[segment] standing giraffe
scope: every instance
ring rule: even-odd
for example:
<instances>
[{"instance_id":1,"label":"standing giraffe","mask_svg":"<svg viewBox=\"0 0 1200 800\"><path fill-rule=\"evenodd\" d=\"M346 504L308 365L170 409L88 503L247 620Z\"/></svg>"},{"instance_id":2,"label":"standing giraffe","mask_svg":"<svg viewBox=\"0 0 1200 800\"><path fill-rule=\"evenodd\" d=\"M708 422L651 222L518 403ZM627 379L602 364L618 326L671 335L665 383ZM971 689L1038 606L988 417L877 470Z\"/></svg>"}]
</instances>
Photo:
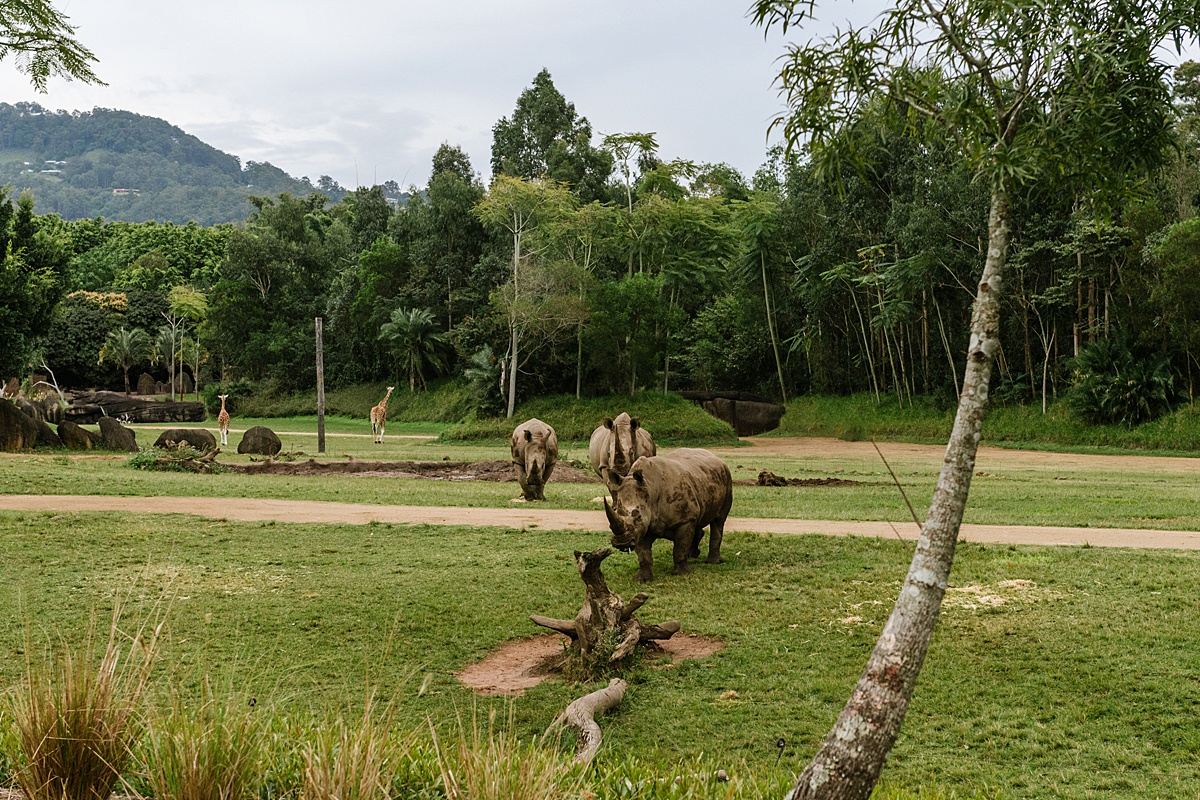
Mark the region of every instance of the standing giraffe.
<instances>
[{"instance_id":1,"label":"standing giraffe","mask_svg":"<svg viewBox=\"0 0 1200 800\"><path fill-rule=\"evenodd\" d=\"M373 433L375 436L374 443L383 443L384 428L385 426L388 401L394 387L389 386L383 400L377 405L371 409L370 418Z\"/></svg>"},{"instance_id":2,"label":"standing giraffe","mask_svg":"<svg viewBox=\"0 0 1200 800\"><path fill-rule=\"evenodd\" d=\"M218 417L218 426L220 438L220 443L223 447L228 445L228 436L230 421L230 415L226 409L225 402L228 395L219 395L221 402L221 408Z\"/></svg>"}]
</instances>

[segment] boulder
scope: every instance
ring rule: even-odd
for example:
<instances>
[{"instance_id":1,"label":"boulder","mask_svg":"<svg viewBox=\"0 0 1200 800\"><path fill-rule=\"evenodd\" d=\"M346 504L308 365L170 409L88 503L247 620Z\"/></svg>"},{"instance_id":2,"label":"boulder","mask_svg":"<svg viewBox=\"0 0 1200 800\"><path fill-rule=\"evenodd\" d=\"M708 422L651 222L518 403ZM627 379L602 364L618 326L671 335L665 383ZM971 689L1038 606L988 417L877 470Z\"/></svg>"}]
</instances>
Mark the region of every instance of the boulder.
<instances>
[{"instance_id":1,"label":"boulder","mask_svg":"<svg viewBox=\"0 0 1200 800\"><path fill-rule=\"evenodd\" d=\"M64 446L72 450L92 450L99 446L100 442L99 436L68 420L64 420L58 424L58 435Z\"/></svg>"},{"instance_id":2,"label":"boulder","mask_svg":"<svg viewBox=\"0 0 1200 800\"><path fill-rule=\"evenodd\" d=\"M20 383L17 378L13 377L4 385L4 397L12 398L18 396L20 389Z\"/></svg>"},{"instance_id":3,"label":"boulder","mask_svg":"<svg viewBox=\"0 0 1200 800\"><path fill-rule=\"evenodd\" d=\"M683 397L698 404L711 415L726 422L735 429L738 436L750 436L777 429L785 410L783 405L771 402L768 398L741 391L706 392L698 391L682 391L678 393Z\"/></svg>"},{"instance_id":4,"label":"boulder","mask_svg":"<svg viewBox=\"0 0 1200 800\"><path fill-rule=\"evenodd\" d=\"M98 392L81 393L73 398L73 403L65 411L65 417L79 424L98 423L100 419L106 416L125 422L151 423L196 422L203 421L207 415L202 402L161 402L147 397L128 397L120 393L102 391Z\"/></svg>"},{"instance_id":5,"label":"boulder","mask_svg":"<svg viewBox=\"0 0 1200 800\"><path fill-rule=\"evenodd\" d=\"M44 419L40 405L29 399L24 397L15 397L12 401L21 412L34 419Z\"/></svg>"},{"instance_id":6,"label":"boulder","mask_svg":"<svg viewBox=\"0 0 1200 800\"><path fill-rule=\"evenodd\" d=\"M177 390L180 395L184 395L194 391L194 384L190 374L183 372L178 376L177 383Z\"/></svg>"},{"instance_id":7,"label":"boulder","mask_svg":"<svg viewBox=\"0 0 1200 800\"><path fill-rule=\"evenodd\" d=\"M156 441L154 446L162 448L176 446L183 442L200 451L213 450L217 448L217 442L212 433L205 429L199 428L183 428L181 429L170 429L163 432Z\"/></svg>"},{"instance_id":8,"label":"boulder","mask_svg":"<svg viewBox=\"0 0 1200 800\"><path fill-rule=\"evenodd\" d=\"M280 452L282 444L278 436L269 428L262 426L254 426L246 431L237 448L238 454L252 454L273 456Z\"/></svg>"},{"instance_id":9,"label":"boulder","mask_svg":"<svg viewBox=\"0 0 1200 800\"><path fill-rule=\"evenodd\" d=\"M0 398L0 451L13 452L32 449L36 445L38 438L38 429L36 421L24 413L12 402L6 399Z\"/></svg>"},{"instance_id":10,"label":"boulder","mask_svg":"<svg viewBox=\"0 0 1200 800\"><path fill-rule=\"evenodd\" d=\"M142 373L137 380L137 394L142 395L154 395L156 388L156 383L153 377L147 373Z\"/></svg>"},{"instance_id":11,"label":"boulder","mask_svg":"<svg viewBox=\"0 0 1200 800\"><path fill-rule=\"evenodd\" d=\"M138 448L135 435L133 431L123 426L116 420L110 417L102 417L99 421L100 434L102 445L105 449L117 451L136 452Z\"/></svg>"},{"instance_id":12,"label":"boulder","mask_svg":"<svg viewBox=\"0 0 1200 800\"><path fill-rule=\"evenodd\" d=\"M38 430L36 446L41 447L47 447L62 448L64 445L60 437L46 421L42 420L35 420Z\"/></svg>"}]
</instances>

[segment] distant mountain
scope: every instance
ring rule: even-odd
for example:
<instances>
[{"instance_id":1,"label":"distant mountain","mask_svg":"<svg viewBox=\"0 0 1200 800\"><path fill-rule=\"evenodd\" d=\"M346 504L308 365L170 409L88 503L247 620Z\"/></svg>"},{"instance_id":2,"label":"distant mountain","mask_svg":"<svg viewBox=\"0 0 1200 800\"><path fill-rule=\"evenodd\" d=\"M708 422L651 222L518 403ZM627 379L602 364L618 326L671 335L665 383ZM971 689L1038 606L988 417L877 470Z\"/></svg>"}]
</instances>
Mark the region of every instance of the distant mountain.
<instances>
[{"instance_id":1,"label":"distant mountain","mask_svg":"<svg viewBox=\"0 0 1200 800\"><path fill-rule=\"evenodd\" d=\"M35 103L22 102L15 105L0 103L0 183L7 184L15 195L26 189L32 192L37 213L57 213L65 219L92 218L138 222L152 220L208 225L243 220L252 209L245 197L289 192L302 195L320 191L339 201L346 191L324 175L316 187L307 179L296 179L268 162L240 161L163 120L124 111L97 108L90 112L52 112Z\"/></svg>"}]
</instances>

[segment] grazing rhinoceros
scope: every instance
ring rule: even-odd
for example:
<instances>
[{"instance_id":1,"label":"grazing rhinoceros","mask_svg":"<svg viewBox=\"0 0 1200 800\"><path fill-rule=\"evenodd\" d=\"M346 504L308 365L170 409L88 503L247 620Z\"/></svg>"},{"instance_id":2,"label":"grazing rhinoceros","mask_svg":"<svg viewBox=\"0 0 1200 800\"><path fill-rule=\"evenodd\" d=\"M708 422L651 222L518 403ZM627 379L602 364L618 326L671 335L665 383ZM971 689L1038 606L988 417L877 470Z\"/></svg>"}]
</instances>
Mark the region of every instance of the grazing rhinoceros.
<instances>
[{"instance_id":1,"label":"grazing rhinoceros","mask_svg":"<svg viewBox=\"0 0 1200 800\"><path fill-rule=\"evenodd\" d=\"M724 524L732 504L732 478L726 464L707 450L679 449L668 455L638 459L616 489L612 506L605 499L605 507L612 533L611 544L618 549L636 552L640 566L634 580L641 582L653 581L651 545L655 539L671 539L674 543L674 574L686 574L692 572L687 559L698 556L704 526L711 526L707 563L721 563L720 550Z\"/></svg>"},{"instance_id":2,"label":"grazing rhinoceros","mask_svg":"<svg viewBox=\"0 0 1200 800\"><path fill-rule=\"evenodd\" d=\"M558 457L558 446L556 433L550 425L535 418L522 423L514 430L511 440L511 453L515 471L525 500L544 500L544 484L550 477Z\"/></svg>"},{"instance_id":3,"label":"grazing rhinoceros","mask_svg":"<svg viewBox=\"0 0 1200 800\"><path fill-rule=\"evenodd\" d=\"M590 438L589 449L589 459L593 468L613 492L640 456L656 456L656 446L650 433L640 426L638 419L630 417L623 411L616 419L606 418L601 426L597 427Z\"/></svg>"}]
</instances>

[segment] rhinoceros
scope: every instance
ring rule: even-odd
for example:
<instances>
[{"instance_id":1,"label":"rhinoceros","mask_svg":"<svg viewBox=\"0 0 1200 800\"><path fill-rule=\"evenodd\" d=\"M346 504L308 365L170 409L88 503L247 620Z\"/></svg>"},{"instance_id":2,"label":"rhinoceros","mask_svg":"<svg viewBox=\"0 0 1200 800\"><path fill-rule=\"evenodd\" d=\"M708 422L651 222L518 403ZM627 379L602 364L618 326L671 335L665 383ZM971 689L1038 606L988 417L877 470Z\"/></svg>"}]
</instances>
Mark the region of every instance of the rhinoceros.
<instances>
[{"instance_id":1,"label":"rhinoceros","mask_svg":"<svg viewBox=\"0 0 1200 800\"><path fill-rule=\"evenodd\" d=\"M656 456L656 446L650 433L639 425L639 421L623 412L615 419L607 418L592 434L589 445L589 459L593 468L608 486L610 492L615 492L617 486L640 456Z\"/></svg>"},{"instance_id":2,"label":"rhinoceros","mask_svg":"<svg viewBox=\"0 0 1200 800\"><path fill-rule=\"evenodd\" d=\"M679 449L665 456L640 457L617 487L612 506L605 498L605 508L612 533L611 543L616 548L637 553L639 565L635 580L642 583L653 580L652 542L656 539L668 539L674 542L674 574L686 574L692 572L687 559L698 556L704 526L711 526L707 563L721 563L720 550L724 525L732 504L732 479L727 465L709 451L698 449Z\"/></svg>"},{"instance_id":3,"label":"rhinoceros","mask_svg":"<svg viewBox=\"0 0 1200 800\"><path fill-rule=\"evenodd\" d=\"M551 475L558 457L558 446L556 433L551 426L537 419L533 418L521 424L514 430L511 440L511 453L515 471L525 500L544 500L544 485Z\"/></svg>"}]
</instances>

